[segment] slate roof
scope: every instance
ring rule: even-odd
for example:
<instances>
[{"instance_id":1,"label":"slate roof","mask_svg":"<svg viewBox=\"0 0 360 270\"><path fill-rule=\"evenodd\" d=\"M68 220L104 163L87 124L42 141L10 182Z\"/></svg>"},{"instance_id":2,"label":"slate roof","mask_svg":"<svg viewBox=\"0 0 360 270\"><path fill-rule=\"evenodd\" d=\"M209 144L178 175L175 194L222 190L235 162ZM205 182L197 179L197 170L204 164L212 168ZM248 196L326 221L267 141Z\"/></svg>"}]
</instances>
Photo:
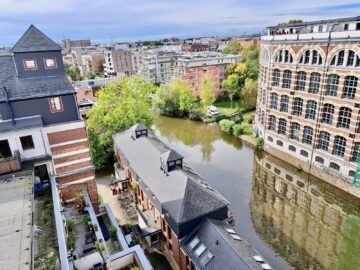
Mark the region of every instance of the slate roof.
<instances>
[{"instance_id":1,"label":"slate roof","mask_svg":"<svg viewBox=\"0 0 360 270\"><path fill-rule=\"evenodd\" d=\"M61 47L56 43L49 38L43 33L33 25L31 25L15 45L12 49L11 52L15 53L26 52L30 52L51 51L57 51L61 50Z\"/></svg>"},{"instance_id":2,"label":"slate roof","mask_svg":"<svg viewBox=\"0 0 360 270\"><path fill-rule=\"evenodd\" d=\"M62 94L75 93L75 91L67 77L65 75L53 76L48 76L33 78L19 78L16 71L15 64L13 60L12 56L0 56L0 101L5 100L5 96L4 87L6 87L8 94L9 100L18 100L36 97L49 96Z\"/></svg>"},{"instance_id":3,"label":"slate roof","mask_svg":"<svg viewBox=\"0 0 360 270\"><path fill-rule=\"evenodd\" d=\"M12 131L37 127L42 127L43 125L42 119L40 115L36 116L16 119L14 124L11 120L1 121L0 122L0 133L10 132Z\"/></svg>"},{"instance_id":4,"label":"slate roof","mask_svg":"<svg viewBox=\"0 0 360 270\"><path fill-rule=\"evenodd\" d=\"M118 133L113 136L114 145L127 160L130 167L136 174L140 178L139 183L149 189L149 193L154 195L156 199L155 205L160 204L176 223L180 224L227 206L230 203L224 199L217 191L208 186L204 179L185 162L183 160L183 168L178 168L166 174L160 170L160 154L170 149L166 145L157 138L152 132L148 132L148 136L142 136L134 140L131 138L132 130L128 130ZM161 212L163 209L157 209ZM150 201L152 199L150 194Z\"/></svg>"},{"instance_id":5,"label":"slate roof","mask_svg":"<svg viewBox=\"0 0 360 270\"><path fill-rule=\"evenodd\" d=\"M181 159L183 159L183 156L176 152L176 151L172 149L170 150L165 152L161 154L161 157L164 162L168 162L175 161Z\"/></svg>"},{"instance_id":6,"label":"slate roof","mask_svg":"<svg viewBox=\"0 0 360 270\"><path fill-rule=\"evenodd\" d=\"M140 123L135 125L131 128L135 131L138 131L147 130L148 128L142 124Z\"/></svg>"},{"instance_id":7,"label":"slate roof","mask_svg":"<svg viewBox=\"0 0 360 270\"><path fill-rule=\"evenodd\" d=\"M233 270L239 270L262 269L261 265L254 260L253 256L259 255L243 238L242 241L233 239L231 235L225 230L234 228L224 222L208 219L206 219L190 234L185 238L181 240L181 245L196 266L201 270L216 270L220 269ZM202 243L206 246L206 250L198 257L196 256L195 251L201 244ZM196 236L200 241L192 250L189 244ZM210 260L206 260L206 256L210 252L213 256Z\"/></svg>"}]
</instances>

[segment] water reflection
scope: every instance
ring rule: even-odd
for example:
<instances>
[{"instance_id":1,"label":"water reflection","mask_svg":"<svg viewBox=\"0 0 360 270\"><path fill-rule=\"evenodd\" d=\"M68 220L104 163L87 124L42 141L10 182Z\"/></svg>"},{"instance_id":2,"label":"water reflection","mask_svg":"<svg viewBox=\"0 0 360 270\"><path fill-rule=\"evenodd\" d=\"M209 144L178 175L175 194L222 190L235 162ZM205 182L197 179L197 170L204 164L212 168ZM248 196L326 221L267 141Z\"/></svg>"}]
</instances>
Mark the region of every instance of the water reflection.
<instances>
[{"instance_id":1,"label":"water reflection","mask_svg":"<svg viewBox=\"0 0 360 270\"><path fill-rule=\"evenodd\" d=\"M179 142L179 141L188 146L192 146L199 145L201 146L202 157L203 161L211 161L211 156L215 149L214 148L213 143L217 140L221 139L234 146L235 148L240 149L242 146L241 141L235 137L222 132L217 124L210 124L206 125L201 122L182 119L178 119L170 118L162 116L158 116L156 120L156 130L160 132L161 137L165 137L171 142Z\"/></svg>"},{"instance_id":2,"label":"water reflection","mask_svg":"<svg viewBox=\"0 0 360 270\"><path fill-rule=\"evenodd\" d=\"M297 269L360 269L360 207L359 200L309 175L299 171L285 163L266 154L254 158L254 169L252 194L250 204L252 221L256 230L267 243L293 266Z\"/></svg>"}]
</instances>

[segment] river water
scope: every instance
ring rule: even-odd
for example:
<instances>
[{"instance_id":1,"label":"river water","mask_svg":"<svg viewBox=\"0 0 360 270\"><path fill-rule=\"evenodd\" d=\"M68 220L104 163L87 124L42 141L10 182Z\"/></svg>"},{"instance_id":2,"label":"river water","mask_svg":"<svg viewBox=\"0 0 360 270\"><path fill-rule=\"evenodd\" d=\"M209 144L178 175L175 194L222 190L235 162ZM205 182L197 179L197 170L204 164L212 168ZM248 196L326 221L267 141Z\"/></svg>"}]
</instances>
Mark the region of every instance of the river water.
<instances>
[{"instance_id":1,"label":"river water","mask_svg":"<svg viewBox=\"0 0 360 270\"><path fill-rule=\"evenodd\" d=\"M236 216L235 229L276 269L347 269L351 270L360 269L360 200L319 180L276 158L265 153L255 154L252 148L244 144L237 138L222 132L217 124L209 125L188 120L169 118L160 116L156 120L153 127L156 133L164 142L183 155L188 162L215 188L231 203L230 209Z\"/></svg>"}]
</instances>

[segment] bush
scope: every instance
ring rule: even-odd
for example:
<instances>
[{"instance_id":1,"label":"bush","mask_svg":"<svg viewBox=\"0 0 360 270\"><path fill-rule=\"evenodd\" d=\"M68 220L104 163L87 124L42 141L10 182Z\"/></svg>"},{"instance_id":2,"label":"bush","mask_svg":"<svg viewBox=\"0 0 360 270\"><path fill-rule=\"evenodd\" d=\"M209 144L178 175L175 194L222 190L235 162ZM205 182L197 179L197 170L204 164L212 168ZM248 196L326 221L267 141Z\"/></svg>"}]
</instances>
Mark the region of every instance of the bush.
<instances>
[{"instance_id":1,"label":"bush","mask_svg":"<svg viewBox=\"0 0 360 270\"><path fill-rule=\"evenodd\" d=\"M216 119L217 118L211 117L207 117L209 118L204 118L203 121L205 123L212 123L217 122Z\"/></svg>"},{"instance_id":2,"label":"bush","mask_svg":"<svg viewBox=\"0 0 360 270\"><path fill-rule=\"evenodd\" d=\"M117 233L117 229L114 225L111 225L110 229L109 227L109 233L112 238L115 238Z\"/></svg>"},{"instance_id":3,"label":"bush","mask_svg":"<svg viewBox=\"0 0 360 270\"><path fill-rule=\"evenodd\" d=\"M226 119L227 116L223 113L221 113L217 115L216 114L215 118L217 122L222 121L220 120Z\"/></svg>"},{"instance_id":4,"label":"bush","mask_svg":"<svg viewBox=\"0 0 360 270\"><path fill-rule=\"evenodd\" d=\"M68 228L69 232L72 232L74 227L75 227L75 221L73 220L67 220L66 222L67 230Z\"/></svg>"},{"instance_id":5,"label":"bush","mask_svg":"<svg viewBox=\"0 0 360 270\"><path fill-rule=\"evenodd\" d=\"M189 118L190 120L194 120L198 121L202 119L201 118L202 114L200 109L193 109L195 110L191 110L189 113Z\"/></svg>"},{"instance_id":6,"label":"bush","mask_svg":"<svg viewBox=\"0 0 360 270\"><path fill-rule=\"evenodd\" d=\"M244 134L245 130L244 126L240 124L236 124L232 127L233 131L233 135L238 136Z\"/></svg>"},{"instance_id":7,"label":"bush","mask_svg":"<svg viewBox=\"0 0 360 270\"><path fill-rule=\"evenodd\" d=\"M256 138L255 146L255 150L257 150L262 151L264 146L264 142L263 138L257 137L259 138Z\"/></svg>"},{"instance_id":8,"label":"bush","mask_svg":"<svg viewBox=\"0 0 360 270\"><path fill-rule=\"evenodd\" d=\"M232 134L232 128L235 124L235 122L230 120L224 119L219 122L219 123L221 130L229 134Z\"/></svg>"},{"instance_id":9,"label":"bush","mask_svg":"<svg viewBox=\"0 0 360 270\"><path fill-rule=\"evenodd\" d=\"M91 220L89 216L87 215L82 215L81 218L81 222L86 225L88 225L88 224Z\"/></svg>"},{"instance_id":10,"label":"bush","mask_svg":"<svg viewBox=\"0 0 360 270\"><path fill-rule=\"evenodd\" d=\"M76 238L75 234L71 233L69 233L67 240L67 249L73 249L75 248Z\"/></svg>"},{"instance_id":11,"label":"bush","mask_svg":"<svg viewBox=\"0 0 360 270\"><path fill-rule=\"evenodd\" d=\"M248 124L252 124L253 121L255 116L254 115L254 114L249 115L251 116L246 117L246 121Z\"/></svg>"},{"instance_id":12,"label":"bush","mask_svg":"<svg viewBox=\"0 0 360 270\"><path fill-rule=\"evenodd\" d=\"M124 227L124 229L126 233L127 234L131 232L132 232L132 225L130 224L125 224Z\"/></svg>"}]
</instances>

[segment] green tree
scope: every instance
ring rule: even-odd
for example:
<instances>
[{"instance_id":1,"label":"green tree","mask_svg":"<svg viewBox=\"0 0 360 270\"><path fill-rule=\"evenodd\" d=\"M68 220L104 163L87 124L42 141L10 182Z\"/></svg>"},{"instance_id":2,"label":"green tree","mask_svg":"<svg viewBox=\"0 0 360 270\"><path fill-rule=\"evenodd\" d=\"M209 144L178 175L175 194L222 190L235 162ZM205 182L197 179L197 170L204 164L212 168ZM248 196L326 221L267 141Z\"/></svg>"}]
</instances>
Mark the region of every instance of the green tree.
<instances>
[{"instance_id":1,"label":"green tree","mask_svg":"<svg viewBox=\"0 0 360 270\"><path fill-rule=\"evenodd\" d=\"M90 71L88 71L86 77L86 79L90 80L95 79L95 75Z\"/></svg>"},{"instance_id":2,"label":"green tree","mask_svg":"<svg viewBox=\"0 0 360 270\"><path fill-rule=\"evenodd\" d=\"M235 74L238 76L240 85L242 84L243 85L247 77L248 79L249 75L249 71L248 66L244 63L231 63L226 67L226 71L228 75Z\"/></svg>"},{"instance_id":3,"label":"green tree","mask_svg":"<svg viewBox=\"0 0 360 270\"><path fill-rule=\"evenodd\" d=\"M181 80L177 79L172 84L168 85L161 85L156 94L154 101L154 106L162 115L171 116L181 117L187 114L196 107L196 100L190 88Z\"/></svg>"},{"instance_id":4,"label":"green tree","mask_svg":"<svg viewBox=\"0 0 360 270\"><path fill-rule=\"evenodd\" d=\"M249 73L248 75L250 79L256 80L258 79L259 67L259 50L256 45L251 45L241 51L241 61L246 64Z\"/></svg>"},{"instance_id":5,"label":"green tree","mask_svg":"<svg viewBox=\"0 0 360 270\"><path fill-rule=\"evenodd\" d=\"M242 48L238 39L232 39L222 51L223 54L239 54L241 52Z\"/></svg>"},{"instance_id":6,"label":"green tree","mask_svg":"<svg viewBox=\"0 0 360 270\"><path fill-rule=\"evenodd\" d=\"M234 96L239 94L241 89L241 86L239 80L239 76L236 74L230 74L222 83L222 87L226 90L229 96L231 103L231 107L232 109L233 98Z\"/></svg>"},{"instance_id":7,"label":"green tree","mask_svg":"<svg viewBox=\"0 0 360 270\"><path fill-rule=\"evenodd\" d=\"M201 99L200 103L203 110L204 111L205 111L207 107L211 105L215 102L216 98L214 91L215 84L214 83L211 78L207 77L209 76L204 76L201 81L200 86L200 99Z\"/></svg>"},{"instance_id":8,"label":"green tree","mask_svg":"<svg viewBox=\"0 0 360 270\"><path fill-rule=\"evenodd\" d=\"M153 121L153 117L150 111L151 102L150 101L150 94L155 92L156 88L152 82L143 80L136 76L132 77L121 77L115 82L106 84L97 94L98 103L90 109L87 115L87 126L89 133L89 140L92 153L96 153L93 157L94 163L99 168L103 167L106 162L112 155L112 135L128 128L137 123L141 123L150 127Z\"/></svg>"},{"instance_id":9,"label":"green tree","mask_svg":"<svg viewBox=\"0 0 360 270\"><path fill-rule=\"evenodd\" d=\"M81 74L80 73L80 69L76 66L72 66L66 63L64 63L64 66L65 74L70 77L72 81L75 81L82 80Z\"/></svg>"},{"instance_id":10,"label":"green tree","mask_svg":"<svg viewBox=\"0 0 360 270\"><path fill-rule=\"evenodd\" d=\"M242 104L245 110L250 110L255 108L256 107L257 91L258 82L251 79L246 79L245 84L243 88L240 93L240 96Z\"/></svg>"}]
</instances>

